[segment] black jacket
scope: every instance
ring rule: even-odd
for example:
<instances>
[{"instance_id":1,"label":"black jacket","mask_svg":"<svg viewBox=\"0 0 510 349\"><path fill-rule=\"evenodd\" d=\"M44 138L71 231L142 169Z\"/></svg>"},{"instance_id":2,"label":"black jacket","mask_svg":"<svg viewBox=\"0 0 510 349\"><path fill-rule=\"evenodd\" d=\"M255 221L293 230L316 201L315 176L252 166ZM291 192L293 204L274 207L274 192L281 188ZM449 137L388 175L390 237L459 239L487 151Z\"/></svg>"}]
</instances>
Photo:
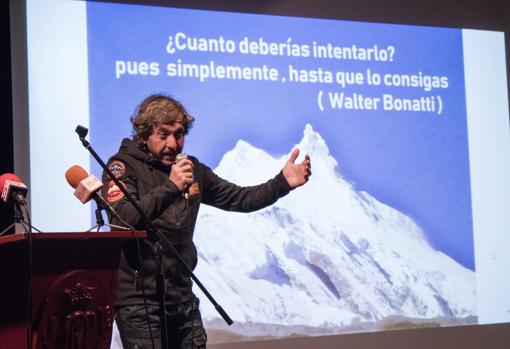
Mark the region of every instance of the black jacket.
<instances>
[{"instance_id":1,"label":"black jacket","mask_svg":"<svg viewBox=\"0 0 510 349\"><path fill-rule=\"evenodd\" d=\"M250 212L271 205L291 190L281 171L275 178L257 186L241 187L220 178L208 167L201 163L195 157L190 157L194 165L194 182L189 191L188 204L175 184L169 180L170 168L164 166L158 161L153 160L150 154L141 149L129 139L124 139L118 153L109 159L108 166L125 186L130 195L138 202L142 210L171 242L190 268L194 269L197 263L197 253L193 240L193 235L200 204L204 203L225 210L243 212ZM157 270L151 247L155 240L152 236L141 244L143 265L140 272L138 255L135 241L126 241L123 246L119 270L115 306L143 304L143 297L141 283L143 279L148 304L157 304L155 278ZM163 267L165 271L166 293L167 304L179 304L190 300L193 296L191 290L192 282L189 274L170 251L164 250ZM123 195L109 178L103 173L103 194L122 219L138 230L146 230L147 227L133 206ZM118 225L123 224L110 216L110 223Z\"/></svg>"}]
</instances>

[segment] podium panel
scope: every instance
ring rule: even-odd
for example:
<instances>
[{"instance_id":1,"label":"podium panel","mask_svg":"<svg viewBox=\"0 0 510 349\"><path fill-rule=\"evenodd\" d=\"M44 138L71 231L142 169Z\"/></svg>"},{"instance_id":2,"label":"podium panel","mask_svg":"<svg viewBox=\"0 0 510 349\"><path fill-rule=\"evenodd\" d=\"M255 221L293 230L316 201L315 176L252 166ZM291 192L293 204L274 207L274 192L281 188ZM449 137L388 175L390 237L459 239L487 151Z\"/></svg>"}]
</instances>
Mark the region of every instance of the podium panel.
<instances>
[{"instance_id":1,"label":"podium panel","mask_svg":"<svg viewBox=\"0 0 510 349\"><path fill-rule=\"evenodd\" d=\"M146 237L146 232L99 232L97 233L33 233L31 240L28 233L21 233L0 237L0 276L3 280L0 289L0 341L2 349L28 349L30 327L32 335L32 348L47 349L73 348L78 349L99 348L110 349L113 318L112 306L114 298L117 272L122 242L126 239ZM30 271L30 256L32 267Z\"/></svg>"}]
</instances>

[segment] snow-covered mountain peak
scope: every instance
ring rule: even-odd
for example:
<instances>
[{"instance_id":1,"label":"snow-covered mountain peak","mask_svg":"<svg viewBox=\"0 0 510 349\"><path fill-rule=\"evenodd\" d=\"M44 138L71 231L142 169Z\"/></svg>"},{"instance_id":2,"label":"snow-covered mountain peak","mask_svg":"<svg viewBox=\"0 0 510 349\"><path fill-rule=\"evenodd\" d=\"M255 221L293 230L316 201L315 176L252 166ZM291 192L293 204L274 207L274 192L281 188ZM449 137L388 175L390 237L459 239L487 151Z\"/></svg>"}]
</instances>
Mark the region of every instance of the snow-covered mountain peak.
<instances>
[{"instance_id":1,"label":"snow-covered mountain peak","mask_svg":"<svg viewBox=\"0 0 510 349\"><path fill-rule=\"evenodd\" d=\"M330 157L330 152L328 147L325 141L318 132L316 132L310 124L306 124L303 133L303 137L297 147L303 152L308 154L317 156Z\"/></svg>"},{"instance_id":2,"label":"snow-covered mountain peak","mask_svg":"<svg viewBox=\"0 0 510 349\"><path fill-rule=\"evenodd\" d=\"M230 180L236 179L235 182L240 185L252 185L265 180L275 175L281 166L279 164L280 161L272 157L266 152L254 146L243 140L238 140L234 148L224 155L215 171L219 175L224 178Z\"/></svg>"},{"instance_id":3,"label":"snow-covered mountain peak","mask_svg":"<svg viewBox=\"0 0 510 349\"><path fill-rule=\"evenodd\" d=\"M311 181L316 182L320 181L324 184L331 183L338 183L338 180L341 180L342 176L338 171L338 164L335 158L331 154L328 146L326 142L318 132L314 130L310 124L306 124L303 132L303 136L300 142L295 147L300 149L300 155L297 160L297 162L301 162L306 154L310 156L312 163L312 168L313 176L311 177ZM291 155L288 153L287 158Z\"/></svg>"}]
</instances>

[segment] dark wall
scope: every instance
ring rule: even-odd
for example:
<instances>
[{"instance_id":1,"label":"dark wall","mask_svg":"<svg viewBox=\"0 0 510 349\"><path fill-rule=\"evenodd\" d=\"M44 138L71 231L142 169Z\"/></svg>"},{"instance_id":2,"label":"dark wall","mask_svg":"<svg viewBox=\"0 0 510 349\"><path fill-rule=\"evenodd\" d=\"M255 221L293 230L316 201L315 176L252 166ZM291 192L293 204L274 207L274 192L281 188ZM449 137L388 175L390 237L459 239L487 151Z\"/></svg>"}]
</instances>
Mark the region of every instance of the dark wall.
<instances>
[{"instance_id":1,"label":"dark wall","mask_svg":"<svg viewBox=\"0 0 510 349\"><path fill-rule=\"evenodd\" d=\"M9 1L1 1L0 4L0 66L0 145L0 174L8 172L13 172L13 155L12 110L11 66L10 49L10 32L9 9ZM4 204L0 203L0 232L12 222L13 212L12 207Z\"/></svg>"}]
</instances>

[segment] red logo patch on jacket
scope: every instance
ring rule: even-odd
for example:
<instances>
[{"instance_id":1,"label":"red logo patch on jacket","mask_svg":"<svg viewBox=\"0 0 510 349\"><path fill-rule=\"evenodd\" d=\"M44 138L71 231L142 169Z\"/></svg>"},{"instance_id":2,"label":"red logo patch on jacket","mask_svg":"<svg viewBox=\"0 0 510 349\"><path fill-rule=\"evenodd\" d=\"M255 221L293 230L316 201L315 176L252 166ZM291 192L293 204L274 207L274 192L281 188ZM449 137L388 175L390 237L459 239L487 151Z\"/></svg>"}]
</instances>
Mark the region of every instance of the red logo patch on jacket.
<instances>
[{"instance_id":1,"label":"red logo patch on jacket","mask_svg":"<svg viewBox=\"0 0 510 349\"><path fill-rule=\"evenodd\" d=\"M114 181L110 181L108 184L107 190L107 194L106 198L108 202L112 203L117 201L124 197L125 196L121 189L120 189ZM125 186L124 183L120 182L121 184L124 188L125 190Z\"/></svg>"}]
</instances>

